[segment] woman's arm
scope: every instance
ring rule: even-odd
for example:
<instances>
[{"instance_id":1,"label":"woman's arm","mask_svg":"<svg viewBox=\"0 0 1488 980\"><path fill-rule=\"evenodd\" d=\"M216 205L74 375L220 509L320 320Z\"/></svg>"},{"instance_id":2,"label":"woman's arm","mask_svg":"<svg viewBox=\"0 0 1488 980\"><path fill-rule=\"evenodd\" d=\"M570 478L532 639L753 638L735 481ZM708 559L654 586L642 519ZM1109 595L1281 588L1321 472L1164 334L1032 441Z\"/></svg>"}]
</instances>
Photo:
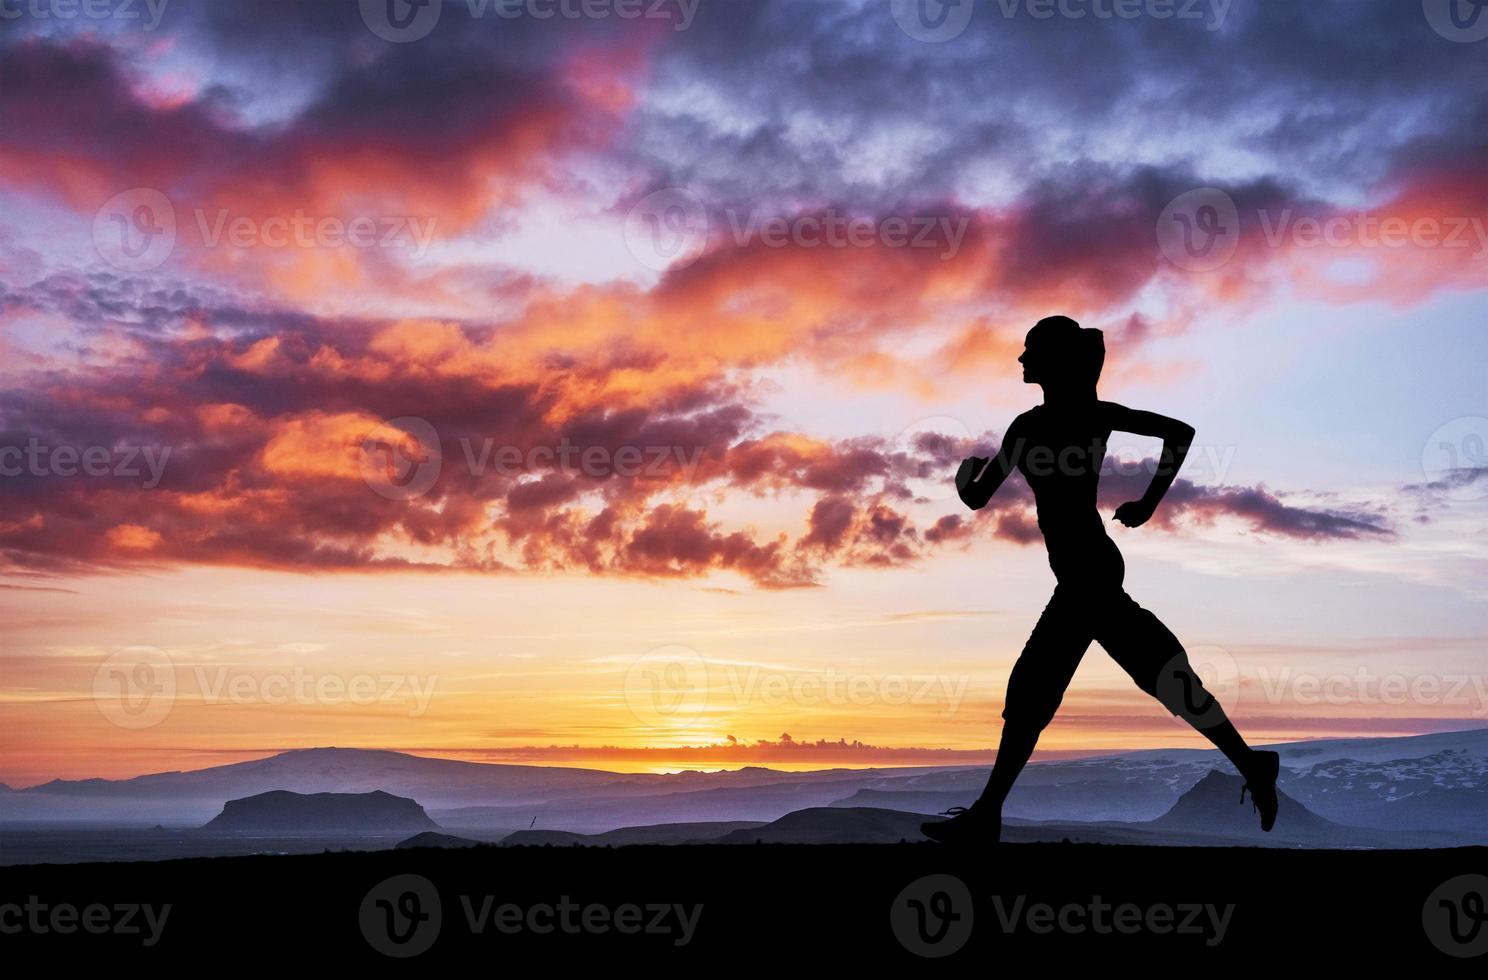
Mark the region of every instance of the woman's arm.
<instances>
[{"instance_id":1,"label":"woman's arm","mask_svg":"<svg viewBox=\"0 0 1488 980\"><path fill-rule=\"evenodd\" d=\"M956 476L956 485L962 501L971 509L978 510L985 506L1015 468L1021 441L1019 421L1015 419L1006 432L1001 446L995 456L991 458L972 456L963 461Z\"/></svg>"},{"instance_id":2,"label":"woman's arm","mask_svg":"<svg viewBox=\"0 0 1488 980\"><path fill-rule=\"evenodd\" d=\"M1191 448L1195 432L1193 427L1181 421L1150 412L1134 410L1112 403L1103 403L1108 412L1107 420L1112 429L1163 439L1163 449L1148 489L1140 500L1124 503L1117 508L1114 518L1129 527L1137 528L1148 521L1174 481Z\"/></svg>"}]
</instances>

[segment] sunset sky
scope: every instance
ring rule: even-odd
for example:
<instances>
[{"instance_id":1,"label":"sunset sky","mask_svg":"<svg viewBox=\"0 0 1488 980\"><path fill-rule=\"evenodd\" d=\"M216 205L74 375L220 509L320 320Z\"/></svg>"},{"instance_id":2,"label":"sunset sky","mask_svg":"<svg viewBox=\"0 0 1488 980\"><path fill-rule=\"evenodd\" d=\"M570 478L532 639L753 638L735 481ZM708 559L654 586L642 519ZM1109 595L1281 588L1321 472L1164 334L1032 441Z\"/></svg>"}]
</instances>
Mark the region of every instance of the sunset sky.
<instances>
[{"instance_id":1,"label":"sunset sky","mask_svg":"<svg viewBox=\"0 0 1488 980\"><path fill-rule=\"evenodd\" d=\"M1443 20L1435 0L1260 1L1134 5L1128 18L1093 0L1044 18L1037 3L948 3L944 23L900 0L528 0L524 3L110 1L95 16L33 1L0 5L0 746L0 782L191 769L310 745L366 746L472 759L627 769L970 763L995 746L1006 676L1053 585L1021 479L973 515L950 483L961 456L993 448L1011 418L1040 399L1016 370L1024 332L1041 316L1063 312L1107 333L1104 398L1182 418L1199 431L1189 464L1151 525L1110 531L1128 559L1127 590L1171 625L1245 733L1257 740L1417 733L1488 726L1488 39ZM1093 647L1043 745L1053 753L1202 744ZM1152 441L1117 436L1102 508L1140 496Z\"/></svg>"}]
</instances>

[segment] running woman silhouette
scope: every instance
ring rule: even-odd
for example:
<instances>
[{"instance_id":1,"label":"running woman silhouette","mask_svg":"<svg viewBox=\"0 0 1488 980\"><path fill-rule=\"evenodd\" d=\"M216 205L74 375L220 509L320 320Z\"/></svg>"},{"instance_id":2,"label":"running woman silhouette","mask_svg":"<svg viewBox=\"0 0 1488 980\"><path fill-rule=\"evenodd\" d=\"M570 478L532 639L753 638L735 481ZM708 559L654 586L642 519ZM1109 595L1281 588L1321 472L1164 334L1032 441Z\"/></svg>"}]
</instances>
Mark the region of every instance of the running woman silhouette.
<instances>
[{"instance_id":1,"label":"running woman silhouette","mask_svg":"<svg viewBox=\"0 0 1488 980\"><path fill-rule=\"evenodd\" d=\"M1123 589L1124 563L1097 510L1097 486L1111 431L1121 431L1163 439L1163 451L1145 495L1116 509L1115 519L1134 529L1148 521L1173 482L1191 446L1195 430L1181 421L1099 400L1095 391L1106 353L1102 333L1061 315L1040 320L1027 335L1022 356L1023 381L1042 386L1044 402L1014 419L995 458L972 457L963 462L956 479L961 498L972 509L981 509L1015 469L1023 474L1034 495L1038 521L1058 585L1009 676L1000 745L987 786L972 807L948 810L951 819L925 823L922 833L944 843L991 844L999 840L1002 807L1015 781L1032 754L1042 731L1052 719L1090 642L1097 641L1140 687L1207 737L1234 765L1246 781L1240 802L1248 789L1265 831L1270 831L1276 819L1279 755L1250 748L1194 671L1180 642L1157 617L1137 604Z\"/></svg>"}]
</instances>

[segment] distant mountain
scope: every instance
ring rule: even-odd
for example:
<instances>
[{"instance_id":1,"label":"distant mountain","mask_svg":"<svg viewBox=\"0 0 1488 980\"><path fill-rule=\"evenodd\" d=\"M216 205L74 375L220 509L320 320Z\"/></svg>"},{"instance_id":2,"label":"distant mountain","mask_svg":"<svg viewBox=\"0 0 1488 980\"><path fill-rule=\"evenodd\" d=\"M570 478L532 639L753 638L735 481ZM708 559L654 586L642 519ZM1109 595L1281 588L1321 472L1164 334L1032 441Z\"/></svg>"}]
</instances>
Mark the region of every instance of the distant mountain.
<instances>
[{"instance_id":1,"label":"distant mountain","mask_svg":"<svg viewBox=\"0 0 1488 980\"><path fill-rule=\"evenodd\" d=\"M1276 848L1418 849L1461 846L1460 836L1438 831L1386 831L1342 825L1325 819L1281 791L1277 823L1270 833L1260 830L1259 817L1248 798L1243 805L1239 798L1243 781L1239 776L1212 770L1181 796L1168 812L1153 820L1138 822L1048 822L1006 821L1002 839L1011 842L1053 841L1194 847L1199 846L1250 846Z\"/></svg>"},{"instance_id":2,"label":"distant mountain","mask_svg":"<svg viewBox=\"0 0 1488 980\"><path fill-rule=\"evenodd\" d=\"M362 794L320 793L306 795L285 791L272 791L246 798L228 801L219 815L205 825L201 830L215 833L250 834L266 836L323 835L350 835L383 836L439 829L416 801L378 791Z\"/></svg>"},{"instance_id":3,"label":"distant mountain","mask_svg":"<svg viewBox=\"0 0 1488 980\"><path fill-rule=\"evenodd\" d=\"M56 780L0 796L0 824L88 823L122 825L188 825L207 820L220 811L226 801L269 791L362 793L380 790L416 799L432 811L456 811L482 815L478 824L461 821L460 826L511 830L528 825L535 814L548 826L561 819L565 828L593 833L633 824L712 819L771 819L794 808L825 802L876 780L897 779L934 769L823 770L809 773L789 773L757 767L722 772L616 773L589 769L481 763L423 757L382 750L324 748L288 751L267 758L194 771L161 773L120 780ZM845 781L857 784L839 792L839 786L810 797L804 789L741 816L726 798L693 810L686 803L669 813L655 798L718 789L744 791L776 784L799 787Z\"/></svg>"},{"instance_id":4,"label":"distant mountain","mask_svg":"<svg viewBox=\"0 0 1488 980\"><path fill-rule=\"evenodd\" d=\"M1453 748L1446 748L1418 758L1369 759L1339 758L1323 760L1292 774L1285 784L1288 790L1315 811L1341 823L1384 830L1436 830L1454 832L1480 843L1488 843L1488 756L1473 754L1471 744Z\"/></svg>"},{"instance_id":5,"label":"distant mountain","mask_svg":"<svg viewBox=\"0 0 1488 980\"><path fill-rule=\"evenodd\" d=\"M193 771L152 774L124 780L55 780L20 791L52 797L109 796L122 799L187 801L229 793L217 801L273 790L301 792L367 792L384 789L445 806L497 800L548 799L556 791L613 783L618 780L642 781L656 778L645 775L630 777L597 770L479 763L424 757L384 750L319 748L287 751L266 758Z\"/></svg>"},{"instance_id":6,"label":"distant mountain","mask_svg":"<svg viewBox=\"0 0 1488 980\"><path fill-rule=\"evenodd\" d=\"M1182 795L1170 810L1157 819L1141 825L1145 829L1189 835L1198 834L1236 839L1250 838L1263 839L1269 835L1259 827L1259 818L1248 795L1242 805L1240 797L1244 781L1240 776L1211 771ZM1341 840L1349 836L1350 830L1313 813L1285 793L1279 793L1279 806L1276 826L1271 833L1277 839L1314 841Z\"/></svg>"},{"instance_id":7,"label":"distant mountain","mask_svg":"<svg viewBox=\"0 0 1488 980\"><path fill-rule=\"evenodd\" d=\"M494 828L520 829L529 825L534 816L547 830L562 830L580 834L599 834L616 828L660 824L741 821L766 823L796 810L826 806L867 786L911 785L916 778L931 773L915 772L830 770L811 773L773 773L773 781L765 782L754 776L748 785L692 790L679 789L659 790L644 796L610 796L603 788L584 798L571 798L540 805L434 810L431 814L444 826L472 832ZM973 774L977 782L985 782L985 771Z\"/></svg>"},{"instance_id":8,"label":"distant mountain","mask_svg":"<svg viewBox=\"0 0 1488 980\"><path fill-rule=\"evenodd\" d=\"M1031 765L1014 789L1005 806L1005 816L1020 819L1110 820L1139 821L1160 815L1175 802L1182 790L1202 776L1203 767L1196 764L1154 770L1113 761L1104 765L1063 768L1071 764L1049 763ZM968 806L979 797L985 783L985 771L977 773L975 782L959 780L953 782L969 784L957 789L934 790L862 789L829 805L839 807L865 806L935 815L955 806ZM919 781L924 785L937 785L930 779Z\"/></svg>"},{"instance_id":9,"label":"distant mountain","mask_svg":"<svg viewBox=\"0 0 1488 980\"><path fill-rule=\"evenodd\" d=\"M981 787L960 790L938 791L902 791L871 789L861 789L829 805L835 808L867 808L895 810L923 814L939 814L954 806L968 806L980 795Z\"/></svg>"},{"instance_id":10,"label":"distant mountain","mask_svg":"<svg viewBox=\"0 0 1488 980\"><path fill-rule=\"evenodd\" d=\"M462 848L487 846L485 843L456 836L432 831L425 831L396 844L395 849L401 850L425 848L457 849Z\"/></svg>"},{"instance_id":11,"label":"distant mountain","mask_svg":"<svg viewBox=\"0 0 1488 980\"><path fill-rule=\"evenodd\" d=\"M804 844L882 844L925 840L918 827L926 820L921 814L866 808L838 808L820 807L793 812L761 827L734 831L718 838L714 843L727 844L781 843Z\"/></svg>"},{"instance_id":12,"label":"distant mountain","mask_svg":"<svg viewBox=\"0 0 1488 980\"><path fill-rule=\"evenodd\" d=\"M1342 826L1317 815L1285 794L1281 794L1277 827L1270 833L1263 832L1252 806L1239 800L1242 778L1212 769L1182 794L1167 812L1152 820L1136 822L1041 822L1005 819L1002 839L1010 843L1061 842L1187 847L1206 846L1256 846L1290 848L1411 848L1455 846L1452 835L1427 832L1389 832ZM551 830L517 832L502 840L503 845L515 845L736 844L769 843L812 844L884 844L924 840L919 830L926 814L881 808L834 805L793 811L772 822L724 831L728 824L689 824L633 827L594 836ZM854 798L924 797L931 794L883 793L863 789Z\"/></svg>"},{"instance_id":13,"label":"distant mountain","mask_svg":"<svg viewBox=\"0 0 1488 980\"><path fill-rule=\"evenodd\" d=\"M1378 830L1454 833L1461 844L1488 842L1488 728L1397 738L1333 739L1275 745L1283 760L1280 789L1318 815L1341 825ZM1004 813L1007 817L1047 823L1068 821L1140 823L1162 817L1190 787L1212 770L1234 773L1226 760L1215 750L1163 750L1030 765L1013 790ZM863 789L834 805L867 805L929 813L972 802L982 788L963 773L948 779L931 774L884 789Z\"/></svg>"},{"instance_id":14,"label":"distant mountain","mask_svg":"<svg viewBox=\"0 0 1488 980\"><path fill-rule=\"evenodd\" d=\"M1349 759L1365 762L1384 762L1399 759L1423 758L1444 750L1459 750L1481 758L1488 758L1488 727L1409 736L1310 739L1296 742L1268 744L1265 748L1279 752L1284 768L1305 768L1324 762ZM1146 763L1163 760L1169 764L1200 762L1209 764L1224 758L1217 749L1157 749L1126 752L1101 757L1095 761L1116 759Z\"/></svg>"},{"instance_id":15,"label":"distant mountain","mask_svg":"<svg viewBox=\"0 0 1488 980\"><path fill-rule=\"evenodd\" d=\"M104 826L198 825L220 812L225 802L279 789L299 793L364 793L378 790L419 801L442 827L468 837L491 840L529 827L535 817L543 831L595 836L624 828L707 823L768 824L794 812L818 808L867 809L933 814L974 800L985 784L987 767L853 769L783 772L754 766L732 771L628 774L589 769L474 763L384 751L329 748L293 751L250 762L122 780L61 780L0 795L0 825L56 826L70 822ZM1343 826L1379 831L1449 834L1459 843L1488 843L1488 733L1488 728L1400 738L1324 739L1275 745L1283 760L1280 789L1314 814ZM1131 826L1160 819L1212 770L1234 773L1215 750L1170 749L1029 765L1007 802L1005 818L1046 827L1080 824L1119 828L1109 833L1129 834Z\"/></svg>"},{"instance_id":16,"label":"distant mountain","mask_svg":"<svg viewBox=\"0 0 1488 980\"><path fill-rule=\"evenodd\" d=\"M1182 846L1245 846L1339 848L1410 848L1453 846L1458 843L1451 835L1426 832L1390 832L1343 826L1318 815L1282 792L1277 824L1272 833L1263 832L1250 802L1240 803L1241 777L1212 769L1181 795L1169 810L1154 820L1135 822L1040 822L1006 819L1002 838L1010 842L1055 842L1067 840L1092 843ZM923 839L918 830L924 814L873 808L838 806L797 811L756 830L734 832L719 839L717 843L888 843ZM860 791L855 798L874 798L872 791ZM915 794L876 794L888 798Z\"/></svg>"},{"instance_id":17,"label":"distant mountain","mask_svg":"<svg viewBox=\"0 0 1488 980\"><path fill-rule=\"evenodd\" d=\"M503 846L581 845L586 846L621 846L637 844L691 844L713 841L727 833L764 826L763 822L745 821L726 821L651 825L621 828L598 834L581 834L558 830L527 830L514 832L500 841Z\"/></svg>"}]
</instances>

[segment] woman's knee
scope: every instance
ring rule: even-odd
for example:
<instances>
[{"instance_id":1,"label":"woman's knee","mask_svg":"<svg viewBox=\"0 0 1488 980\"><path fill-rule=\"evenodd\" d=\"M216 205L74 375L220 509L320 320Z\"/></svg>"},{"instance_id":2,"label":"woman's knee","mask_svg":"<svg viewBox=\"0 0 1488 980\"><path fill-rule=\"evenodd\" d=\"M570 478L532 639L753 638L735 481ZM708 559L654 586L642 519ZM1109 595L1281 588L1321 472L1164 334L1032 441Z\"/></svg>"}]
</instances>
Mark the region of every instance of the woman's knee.
<instances>
[{"instance_id":1,"label":"woman's knee","mask_svg":"<svg viewBox=\"0 0 1488 980\"><path fill-rule=\"evenodd\" d=\"M1154 676L1149 692L1171 713L1192 723L1199 723L1219 710L1217 702L1189 661L1186 653L1180 652L1161 667Z\"/></svg>"},{"instance_id":2,"label":"woman's knee","mask_svg":"<svg viewBox=\"0 0 1488 980\"><path fill-rule=\"evenodd\" d=\"M1002 716L1005 728L1025 732L1035 736L1051 723L1062 701L1064 691L1062 687L1057 689L1052 684L1026 683L1030 679L1026 673L1020 678L1016 668L1007 688L1006 701Z\"/></svg>"},{"instance_id":3,"label":"woman's knee","mask_svg":"<svg viewBox=\"0 0 1488 980\"><path fill-rule=\"evenodd\" d=\"M1004 731L1015 731L1035 738L1051 723L1058 709L1058 703L1036 702L1030 699L1015 701L1010 697L1002 715L1004 722Z\"/></svg>"}]
</instances>

